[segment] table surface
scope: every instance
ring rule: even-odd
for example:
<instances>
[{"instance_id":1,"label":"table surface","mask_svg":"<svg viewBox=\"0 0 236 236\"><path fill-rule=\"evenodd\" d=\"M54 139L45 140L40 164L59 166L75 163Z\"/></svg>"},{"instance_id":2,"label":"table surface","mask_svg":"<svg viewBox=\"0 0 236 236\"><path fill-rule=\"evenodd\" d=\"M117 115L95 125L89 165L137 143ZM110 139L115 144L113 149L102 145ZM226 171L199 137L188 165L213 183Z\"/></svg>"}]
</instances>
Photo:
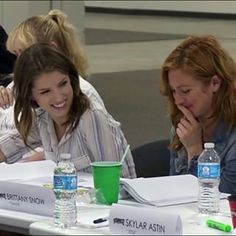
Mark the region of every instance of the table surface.
<instances>
[{"instance_id":1,"label":"table surface","mask_svg":"<svg viewBox=\"0 0 236 236\"><path fill-rule=\"evenodd\" d=\"M109 227L94 228L85 227L84 222L94 219L98 218L103 217L109 214L109 207L96 205L78 207L78 221L84 225L71 229L62 229L54 227L53 223L53 219L47 220L43 220L32 223L29 228L31 235L41 235L45 234L58 235L84 235L88 234L99 235L110 235ZM172 213L179 214L182 220L183 226L183 235L227 235L232 234L221 231L207 227L205 224L207 217L201 216L201 218L197 212L197 203L192 203L188 204L184 204L164 207L158 208L167 213ZM210 217L212 219L217 220L223 223L231 225L231 219L229 214L229 210L228 201L224 199L220 201L220 206L221 210L219 215ZM136 205L142 208L142 206L136 203L132 203L128 201L119 201L120 204Z\"/></svg>"},{"instance_id":2,"label":"table surface","mask_svg":"<svg viewBox=\"0 0 236 236\"><path fill-rule=\"evenodd\" d=\"M93 221L95 219L109 215L110 206L91 204L80 205L78 207L78 221L79 223L77 227L72 229L62 229L54 227L53 221L52 217L43 216L21 212L17 210L13 211L12 210L0 209L0 229L12 231L13 230L20 233L24 232L28 234L37 235L72 235L99 234L103 235L110 234L109 227L104 227L94 228ZM181 216L183 227L183 235L202 235L215 235L230 234L218 230L207 227L205 223L206 218L200 217L197 211L197 203L186 204L167 206L157 208L163 210L163 212L177 214ZM231 224L231 218L229 212L229 205L227 199L221 199L220 204L221 214L210 218L227 224ZM119 200L118 204L134 205L140 207L148 207L129 200ZM88 175L83 177L89 180ZM227 213L228 216L224 216L223 213Z\"/></svg>"}]
</instances>

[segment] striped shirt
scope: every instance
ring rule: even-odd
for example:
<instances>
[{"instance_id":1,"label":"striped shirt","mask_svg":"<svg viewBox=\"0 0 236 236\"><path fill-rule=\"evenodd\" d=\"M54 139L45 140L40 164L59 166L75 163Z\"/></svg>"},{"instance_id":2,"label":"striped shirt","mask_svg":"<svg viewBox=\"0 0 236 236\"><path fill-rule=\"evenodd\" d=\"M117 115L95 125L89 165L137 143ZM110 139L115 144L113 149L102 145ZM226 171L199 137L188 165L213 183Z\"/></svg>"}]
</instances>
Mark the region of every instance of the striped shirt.
<instances>
[{"instance_id":1,"label":"striped shirt","mask_svg":"<svg viewBox=\"0 0 236 236\"><path fill-rule=\"evenodd\" d=\"M120 127L120 123L114 120L110 114L107 111L100 97L95 89L86 81L80 79L81 83L81 89L89 98L91 106L81 117L79 124L71 133L63 136L59 143L58 143L52 119L47 112L41 111L38 117L38 125L32 131L30 138L30 143L36 146L40 144L41 140L44 149L45 159L50 159L56 161L58 161L56 157L61 153L71 153L73 163L78 171L91 172L90 163L94 161L106 160L113 161L120 161L127 146L127 142ZM8 163L12 163L21 158L26 151L17 131L14 130L7 135L6 135L0 139L0 148L5 155ZM130 151L129 151L122 167L122 177L129 178L135 178L136 176L134 162Z\"/></svg>"},{"instance_id":2,"label":"striped shirt","mask_svg":"<svg viewBox=\"0 0 236 236\"><path fill-rule=\"evenodd\" d=\"M73 163L78 171L91 172L90 163L94 161L120 161L127 146L127 142L120 128L120 123L116 122L110 115L102 110L97 109L91 106L81 117L79 124L74 131L63 136L59 143L57 140L53 122L48 113L44 112L39 119L39 123L40 137L41 135L45 154L45 159L50 159L56 162L60 153L71 153ZM132 178L136 177L134 162L130 151L129 151L122 168L122 176L126 178Z\"/></svg>"}]
</instances>

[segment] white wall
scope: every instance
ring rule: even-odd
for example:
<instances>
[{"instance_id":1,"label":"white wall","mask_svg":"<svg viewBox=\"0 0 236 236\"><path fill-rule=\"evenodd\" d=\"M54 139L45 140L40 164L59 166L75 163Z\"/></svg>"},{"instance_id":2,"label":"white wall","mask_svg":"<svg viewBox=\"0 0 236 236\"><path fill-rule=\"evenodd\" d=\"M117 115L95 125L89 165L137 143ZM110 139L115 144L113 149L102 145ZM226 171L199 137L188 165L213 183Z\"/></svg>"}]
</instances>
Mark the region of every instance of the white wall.
<instances>
[{"instance_id":1,"label":"white wall","mask_svg":"<svg viewBox=\"0 0 236 236\"><path fill-rule=\"evenodd\" d=\"M85 6L92 7L116 8L127 9L133 9L152 10L185 11L192 12L196 12L219 13L236 13L236 1L203 1L205 0L199 1L147 1L143 0L145 1L85 1Z\"/></svg>"},{"instance_id":2,"label":"white wall","mask_svg":"<svg viewBox=\"0 0 236 236\"><path fill-rule=\"evenodd\" d=\"M72 22L74 26L76 26L80 33L82 33L85 27L84 22L85 11L84 6L84 1L78 0L80 1L71 0L73 1L64 0L66 1L50 1L53 3L52 6L53 9L60 9L64 11L68 16L70 21Z\"/></svg>"},{"instance_id":3,"label":"white wall","mask_svg":"<svg viewBox=\"0 0 236 236\"><path fill-rule=\"evenodd\" d=\"M37 14L43 14L49 10L49 1L41 2L43 1L32 1L34 2L26 1L1 1L0 4L0 10L1 8L0 15L0 22L6 30L8 32L18 23L31 16Z\"/></svg>"},{"instance_id":4,"label":"white wall","mask_svg":"<svg viewBox=\"0 0 236 236\"><path fill-rule=\"evenodd\" d=\"M65 12L68 16L70 21L82 32L84 28L84 1L0 1L0 23L6 30L9 33L12 28L17 24L31 16L41 14L47 14L50 8L55 9L55 8L60 9Z\"/></svg>"}]
</instances>

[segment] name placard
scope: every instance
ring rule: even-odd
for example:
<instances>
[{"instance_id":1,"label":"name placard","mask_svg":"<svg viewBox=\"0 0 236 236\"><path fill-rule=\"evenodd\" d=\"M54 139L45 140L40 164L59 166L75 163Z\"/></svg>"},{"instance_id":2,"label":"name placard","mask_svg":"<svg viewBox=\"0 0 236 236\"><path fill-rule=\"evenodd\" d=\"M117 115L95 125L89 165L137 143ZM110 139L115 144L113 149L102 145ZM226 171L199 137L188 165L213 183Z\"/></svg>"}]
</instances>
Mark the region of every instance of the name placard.
<instances>
[{"instance_id":1,"label":"name placard","mask_svg":"<svg viewBox=\"0 0 236 236\"><path fill-rule=\"evenodd\" d=\"M8 181L0 181L0 208L31 213L32 214L37 214L47 216L53 216L53 212L55 200L55 196L52 190L41 186L19 183Z\"/></svg>"},{"instance_id":2,"label":"name placard","mask_svg":"<svg viewBox=\"0 0 236 236\"><path fill-rule=\"evenodd\" d=\"M127 235L129 234L136 235L182 235L182 222L180 216L175 214L169 214L164 212L157 208L153 207L139 207L129 206L125 205L113 204L111 208L109 218L109 222L110 232L113 234L119 234L119 235L123 234Z\"/></svg>"}]
</instances>

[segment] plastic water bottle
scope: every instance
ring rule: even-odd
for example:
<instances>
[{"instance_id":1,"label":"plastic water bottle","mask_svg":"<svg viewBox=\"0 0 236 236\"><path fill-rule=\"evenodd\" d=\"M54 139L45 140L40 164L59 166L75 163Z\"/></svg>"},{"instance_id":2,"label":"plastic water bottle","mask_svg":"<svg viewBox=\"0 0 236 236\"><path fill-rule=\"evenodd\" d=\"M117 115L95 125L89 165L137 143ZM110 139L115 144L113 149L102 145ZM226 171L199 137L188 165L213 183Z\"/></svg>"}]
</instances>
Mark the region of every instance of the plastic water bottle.
<instances>
[{"instance_id":1,"label":"plastic water bottle","mask_svg":"<svg viewBox=\"0 0 236 236\"><path fill-rule=\"evenodd\" d=\"M56 198L55 202L54 215L54 224L59 227L64 228L72 227L76 225L77 221L76 194L77 194L77 177L76 170L74 165L71 161L71 154L60 154L60 160L57 166L54 171L54 193Z\"/></svg>"},{"instance_id":2,"label":"plastic water bottle","mask_svg":"<svg viewBox=\"0 0 236 236\"><path fill-rule=\"evenodd\" d=\"M198 177L199 187L198 206L199 212L203 214L214 214L219 212L219 196L220 194L218 189L220 178L220 158L216 151L214 149L214 143L205 143L203 152L201 154L198 159Z\"/></svg>"}]
</instances>

